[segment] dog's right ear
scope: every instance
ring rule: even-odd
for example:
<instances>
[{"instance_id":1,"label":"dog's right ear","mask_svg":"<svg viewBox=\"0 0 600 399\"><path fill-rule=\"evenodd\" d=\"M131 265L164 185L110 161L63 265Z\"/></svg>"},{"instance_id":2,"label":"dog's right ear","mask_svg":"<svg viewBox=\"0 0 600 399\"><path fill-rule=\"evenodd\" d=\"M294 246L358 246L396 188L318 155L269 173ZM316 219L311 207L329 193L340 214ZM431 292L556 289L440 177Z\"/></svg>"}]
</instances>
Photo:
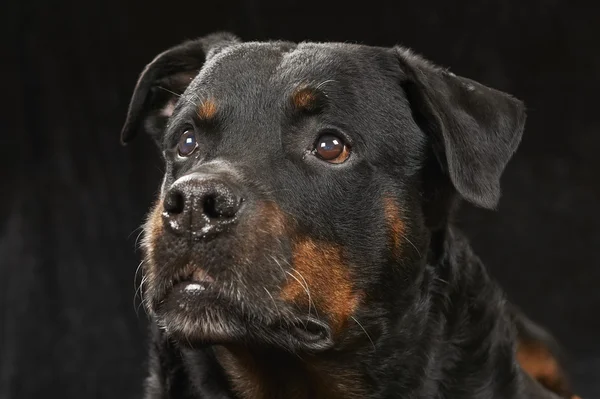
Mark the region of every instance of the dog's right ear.
<instances>
[{"instance_id":1,"label":"dog's right ear","mask_svg":"<svg viewBox=\"0 0 600 399\"><path fill-rule=\"evenodd\" d=\"M229 33L215 33L201 38L185 42L160 54L144 68L135 87L129 106L126 120L121 133L121 143L125 144L132 140L140 131L144 131L157 140L164 130L167 120L171 115L180 96L198 73L208 56L230 44L240 42L235 36Z\"/></svg>"},{"instance_id":2,"label":"dog's right ear","mask_svg":"<svg viewBox=\"0 0 600 399\"><path fill-rule=\"evenodd\" d=\"M478 206L489 209L495 209L500 197L500 178L506 166L520 142L524 127L526 116L524 104L508 94L492 89L472 80L457 76L434 65L404 48L395 47L397 58L405 75L401 84L410 104L415 121L428 136L431 143L431 147L441 169L449 178L457 193L466 200Z\"/></svg>"}]
</instances>

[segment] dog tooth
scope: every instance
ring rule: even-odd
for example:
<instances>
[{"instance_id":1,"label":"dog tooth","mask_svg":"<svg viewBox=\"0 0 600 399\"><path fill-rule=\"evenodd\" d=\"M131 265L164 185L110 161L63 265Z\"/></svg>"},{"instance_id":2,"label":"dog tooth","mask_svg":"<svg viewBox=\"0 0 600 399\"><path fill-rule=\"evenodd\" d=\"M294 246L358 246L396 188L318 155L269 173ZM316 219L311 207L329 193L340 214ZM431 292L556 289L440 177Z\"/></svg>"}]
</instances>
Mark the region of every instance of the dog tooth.
<instances>
[{"instance_id":1,"label":"dog tooth","mask_svg":"<svg viewBox=\"0 0 600 399\"><path fill-rule=\"evenodd\" d=\"M186 291L192 292L196 291L200 291L206 289L201 284L193 283L189 284L183 289Z\"/></svg>"}]
</instances>

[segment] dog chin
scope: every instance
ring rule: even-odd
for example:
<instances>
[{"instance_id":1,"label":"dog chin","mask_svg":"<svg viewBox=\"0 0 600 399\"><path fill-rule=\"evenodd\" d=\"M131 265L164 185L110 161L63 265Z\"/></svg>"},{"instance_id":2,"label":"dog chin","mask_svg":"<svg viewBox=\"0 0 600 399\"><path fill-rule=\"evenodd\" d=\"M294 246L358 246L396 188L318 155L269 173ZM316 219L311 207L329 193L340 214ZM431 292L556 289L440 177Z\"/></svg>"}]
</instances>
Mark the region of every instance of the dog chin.
<instances>
[{"instance_id":1,"label":"dog chin","mask_svg":"<svg viewBox=\"0 0 600 399\"><path fill-rule=\"evenodd\" d=\"M176 341L183 346L195 347L211 344L223 344L243 341L248 334L247 329L241 321L235 320L229 315L226 320L218 311L210 310L194 314L187 311L171 311L157 314L157 321L160 327L165 331L166 335Z\"/></svg>"},{"instance_id":2,"label":"dog chin","mask_svg":"<svg viewBox=\"0 0 600 399\"><path fill-rule=\"evenodd\" d=\"M234 309L227 309L216 307L191 310L184 307L179 309L161 309L156 315L156 320L158 324L168 336L182 346L192 348L199 348L209 345L241 344L277 348L292 352L301 351L317 352L331 348L333 343L329 327L323 323L313 320L300 320L295 323L288 324L279 322L273 324L261 323L255 318L245 317Z\"/></svg>"},{"instance_id":3,"label":"dog chin","mask_svg":"<svg viewBox=\"0 0 600 399\"><path fill-rule=\"evenodd\" d=\"M327 323L304 314L300 317L291 312L280 309L275 310L265 306L259 306L255 303L248 303L228 298L219 292L195 283L179 283L161 299L157 301L153 313L157 323L169 337L184 346L194 347L215 344L257 344L263 346L276 347L290 351L318 351L330 348L333 344L331 329Z\"/></svg>"},{"instance_id":4,"label":"dog chin","mask_svg":"<svg viewBox=\"0 0 600 399\"><path fill-rule=\"evenodd\" d=\"M153 313L158 324L168 336L184 345L197 345L236 342L248 335L247 325L235 307L220 298L213 295L202 295L202 288L191 285L182 289L176 287L174 291L167 294L154 309Z\"/></svg>"}]
</instances>

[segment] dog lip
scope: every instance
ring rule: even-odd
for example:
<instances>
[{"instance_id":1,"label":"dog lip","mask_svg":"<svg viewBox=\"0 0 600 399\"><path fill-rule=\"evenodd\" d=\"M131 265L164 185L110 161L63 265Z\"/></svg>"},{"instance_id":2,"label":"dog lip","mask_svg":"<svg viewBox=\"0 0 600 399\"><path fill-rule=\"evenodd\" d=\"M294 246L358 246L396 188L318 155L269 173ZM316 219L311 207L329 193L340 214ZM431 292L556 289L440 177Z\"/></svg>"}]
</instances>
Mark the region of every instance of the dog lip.
<instances>
[{"instance_id":1,"label":"dog lip","mask_svg":"<svg viewBox=\"0 0 600 399\"><path fill-rule=\"evenodd\" d=\"M201 269L197 269L191 274L190 278L179 282L177 285L183 285L183 291L190 293L198 293L207 289L210 284L214 282L214 278L208 275L205 271Z\"/></svg>"},{"instance_id":2,"label":"dog lip","mask_svg":"<svg viewBox=\"0 0 600 399\"><path fill-rule=\"evenodd\" d=\"M327 323L312 317L305 317L307 318L302 318L292 325L292 330L296 338L305 349L313 351L320 351L330 349L333 345L333 338L331 329Z\"/></svg>"},{"instance_id":3,"label":"dog lip","mask_svg":"<svg viewBox=\"0 0 600 399\"><path fill-rule=\"evenodd\" d=\"M213 277L207 274L204 270L196 267L193 271L194 272L182 274L173 279L172 284L172 288L168 291L176 290L180 292L193 293L199 293L205 290L215 281Z\"/></svg>"},{"instance_id":4,"label":"dog lip","mask_svg":"<svg viewBox=\"0 0 600 399\"><path fill-rule=\"evenodd\" d=\"M214 282L214 278L213 278L209 275L202 269L197 269L191 274L190 279L193 282L203 283L207 283L209 284Z\"/></svg>"}]
</instances>

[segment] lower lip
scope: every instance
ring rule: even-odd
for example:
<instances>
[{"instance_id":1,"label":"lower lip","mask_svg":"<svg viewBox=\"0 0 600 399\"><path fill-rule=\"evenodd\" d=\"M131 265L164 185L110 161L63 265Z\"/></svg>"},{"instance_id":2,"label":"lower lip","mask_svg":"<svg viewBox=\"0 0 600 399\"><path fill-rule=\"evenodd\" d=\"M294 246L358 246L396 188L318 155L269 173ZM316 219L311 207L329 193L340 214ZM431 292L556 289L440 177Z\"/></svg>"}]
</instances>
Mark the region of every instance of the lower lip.
<instances>
[{"instance_id":1,"label":"lower lip","mask_svg":"<svg viewBox=\"0 0 600 399\"><path fill-rule=\"evenodd\" d=\"M198 294L203 292L207 290L210 285L214 282L214 279L206 274L202 269L198 269L191 275L189 279L176 283L173 289L181 293L194 294Z\"/></svg>"}]
</instances>

